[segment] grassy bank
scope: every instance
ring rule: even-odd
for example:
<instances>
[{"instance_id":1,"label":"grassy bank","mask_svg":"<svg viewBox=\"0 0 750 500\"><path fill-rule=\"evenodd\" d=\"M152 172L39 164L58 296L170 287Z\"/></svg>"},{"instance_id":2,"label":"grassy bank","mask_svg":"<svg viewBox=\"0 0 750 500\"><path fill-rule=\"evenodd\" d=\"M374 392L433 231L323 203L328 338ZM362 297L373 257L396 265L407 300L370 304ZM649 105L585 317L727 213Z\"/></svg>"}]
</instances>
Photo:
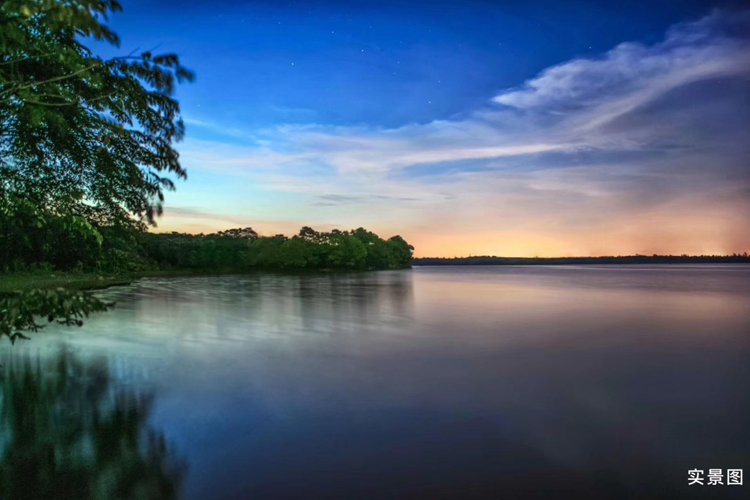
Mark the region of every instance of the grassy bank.
<instances>
[{"instance_id":1,"label":"grassy bank","mask_svg":"<svg viewBox=\"0 0 750 500\"><path fill-rule=\"evenodd\" d=\"M178 268L147 270L130 272L109 273L77 271L36 271L0 273L0 296L38 289L49 289L64 288L70 290L93 290L102 289L114 286L128 285L138 279L150 277L181 277L200 276L243 275L256 273L291 274L295 275L308 274L346 272L366 272L362 270L344 270L331 268L313 269L302 269L246 268L221 267L217 268L198 269L190 268Z\"/></svg>"},{"instance_id":2,"label":"grassy bank","mask_svg":"<svg viewBox=\"0 0 750 500\"><path fill-rule=\"evenodd\" d=\"M52 289L61 287L72 290L95 290L120 285L127 285L140 278L147 277L174 276L190 276L232 274L241 273L236 269L223 268L207 270L181 269L155 270L112 274L91 272L56 272L44 271L0 273L0 295L26 291L34 289Z\"/></svg>"},{"instance_id":3,"label":"grassy bank","mask_svg":"<svg viewBox=\"0 0 750 500\"><path fill-rule=\"evenodd\" d=\"M121 275L111 276L94 273L76 272L23 272L19 273L6 273L0 274L0 294L19 292L35 289L48 289L61 287L76 290L105 288L110 286L126 284L130 283L135 277Z\"/></svg>"}]
</instances>

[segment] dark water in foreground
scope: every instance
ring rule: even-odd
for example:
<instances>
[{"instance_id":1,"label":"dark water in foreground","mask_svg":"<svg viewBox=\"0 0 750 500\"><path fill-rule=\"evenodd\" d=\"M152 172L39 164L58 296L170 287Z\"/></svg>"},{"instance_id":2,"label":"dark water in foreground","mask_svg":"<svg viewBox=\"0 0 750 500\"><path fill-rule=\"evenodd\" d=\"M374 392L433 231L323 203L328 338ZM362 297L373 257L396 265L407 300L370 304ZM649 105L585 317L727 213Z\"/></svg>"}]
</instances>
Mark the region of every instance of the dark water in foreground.
<instances>
[{"instance_id":1,"label":"dark water in foreground","mask_svg":"<svg viewBox=\"0 0 750 500\"><path fill-rule=\"evenodd\" d=\"M0 479L16 486L14 498L121 498L251 499L690 498L750 498L749 477L743 486L687 486L688 469L737 468L750 475L750 266L736 265L664 266L498 267L417 268L410 271L318 276L260 276L151 279L103 293L118 304L115 310L91 318L81 330L52 327L21 344L0 343L2 410Z\"/></svg>"}]
</instances>

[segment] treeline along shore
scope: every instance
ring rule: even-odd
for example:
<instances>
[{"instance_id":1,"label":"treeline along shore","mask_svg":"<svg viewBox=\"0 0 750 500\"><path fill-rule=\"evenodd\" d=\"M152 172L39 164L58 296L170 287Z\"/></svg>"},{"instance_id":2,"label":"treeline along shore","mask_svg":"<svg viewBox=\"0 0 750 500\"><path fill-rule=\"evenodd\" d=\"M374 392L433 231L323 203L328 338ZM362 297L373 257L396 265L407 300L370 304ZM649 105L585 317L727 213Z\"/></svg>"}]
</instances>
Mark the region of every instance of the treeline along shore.
<instances>
[{"instance_id":1,"label":"treeline along shore","mask_svg":"<svg viewBox=\"0 0 750 500\"><path fill-rule=\"evenodd\" d=\"M47 214L37 210L22 215L20 210L4 220L0 211L0 282L3 275L88 272L104 274L157 273L229 271L240 272L255 270L378 270L407 268L411 266L413 247L398 235L385 239L363 228L347 231L335 230L325 233L305 226L293 237L283 235L259 236L251 227L232 229L211 234L153 233L122 226L96 227L79 217ZM29 208L28 203L21 203L20 208Z\"/></svg>"},{"instance_id":2,"label":"treeline along shore","mask_svg":"<svg viewBox=\"0 0 750 500\"><path fill-rule=\"evenodd\" d=\"M25 337L24 331L36 331L44 326L44 320L79 326L90 313L107 310L111 305L82 290L126 283L143 276L198 274L241 273L257 270L268 271L341 270L356 271L411 268L413 247L399 236L384 239L362 228L349 231L334 230L324 233L305 226L295 236L278 235L263 237L250 228L233 229L212 234L154 233L126 225L96 227L82 217L49 213L23 200L16 199L16 204L6 203L0 213L0 338L7 335L12 342Z\"/></svg>"},{"instance_id":3,"label":"treeline along shore","mask_svg":"<svg viewBox=\"0 0 750 500\"><path fill-rule=\"evenodd\" d=\"M722 263L750 263L750 257L746 252L742 254L722 255L702 255L698 256L682 255L678 256L670 255L650 255L583 257L534 257L530 258L518 257L476 256L468 257L442 258L414 258L411 263L416 266L450 266L459 265L463 266L490 265L574 265L597 264L699 264Z\"/></svg>"}]
</instances>

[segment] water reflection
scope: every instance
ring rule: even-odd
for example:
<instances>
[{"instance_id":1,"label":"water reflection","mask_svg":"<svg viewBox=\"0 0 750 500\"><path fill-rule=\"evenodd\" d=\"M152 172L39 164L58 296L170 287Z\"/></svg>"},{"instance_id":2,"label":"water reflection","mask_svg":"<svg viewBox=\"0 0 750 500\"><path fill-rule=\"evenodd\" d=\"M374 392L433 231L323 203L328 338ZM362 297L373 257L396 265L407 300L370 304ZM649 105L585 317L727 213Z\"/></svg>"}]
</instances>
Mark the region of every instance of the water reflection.
<instances>
[{"instance_id":1,"label":"water reflection","mask_svg":"<svg viewBox=\"0 0 750 500\"><path fill-rule=\"evenodd\" d=\"M178 499L183 466L169 450L161 433L146 424L154 397L137 390L119 387L111 380L106 360L101 358L88 362L64 351L53 357L34 357L26 354L12 355L0 372L1 407L0 416L0 498L19 500L68 499L84 500L89 499Z\"/></svg>"},{"instance_id":2,"label":"water reflection","mask_svg":"<svg viewBox=\"0 0 750 500\"><path fill-rule=\"evenodd\" d=\"M185 500L283 499L506 498L742 498L746 488L688 488L687 469L740 468L750 471L748 415L750 411L750 268L562 268L418 269L400 272L291 276L267 275L145 280L133 286L105 292L119 306L111 312L93 317L80 330L53 328L14 348L13 354L62 346L88 359L105 353L112 387L149 387L157 395L148 407L150 424L161 430L190 465L182 483ZM11 350L0 344L0 356Z\"/></svg>"},{"instance_id":3,"label":"water reflection","mask_svg":"<svg viewBox=\"0 0 750 500\"><path fill-rule=\"evenodd\" d=\"M214 277L146 280L137 287L114 291L105 298L118 302L118 308L104 318L95 318L88 323L93 330L102 322L110 334L114 317L125 328L121 334L130 335L134 326L145 336L166 336L168 342L173 342L176 334L182 341L213 344L218 341L245 342L258 338L328 337L340 334L358 335L373 329L382 332L406 329L410 321L413 304L413 287L409 273L383 272L375 274L371 273L294 275L254 275L238 277Z\"/></svg>"}]
</instances>

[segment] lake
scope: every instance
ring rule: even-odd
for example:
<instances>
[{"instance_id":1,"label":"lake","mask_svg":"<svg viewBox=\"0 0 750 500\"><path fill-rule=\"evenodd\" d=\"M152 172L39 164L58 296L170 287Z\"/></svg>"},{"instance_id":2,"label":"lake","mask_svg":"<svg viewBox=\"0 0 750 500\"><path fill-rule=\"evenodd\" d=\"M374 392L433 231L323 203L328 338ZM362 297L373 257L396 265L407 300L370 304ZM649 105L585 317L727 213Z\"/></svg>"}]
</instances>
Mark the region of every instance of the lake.
<instances>
[{"instance_id":1,"label":"lake","mask_svg":"<svg viewBox=\"0 0 750 500\"><path fill-rule=\"evenodd\" d=\"M26 481L26 497L38 498L64 491L83 499L115 481L126 497L138 488L145 498L241 499L706 498L748 498L750 486L688 485L688 469L741 469L750 474L750 265L654 265L632 266L425 267L376 273L232 276L150 279L99 293L118 304L112 311L92 316L81 329L53 325L14 346L0 342L4 399L0 451L2 467Z\"/></svg>"}]
</instances>

